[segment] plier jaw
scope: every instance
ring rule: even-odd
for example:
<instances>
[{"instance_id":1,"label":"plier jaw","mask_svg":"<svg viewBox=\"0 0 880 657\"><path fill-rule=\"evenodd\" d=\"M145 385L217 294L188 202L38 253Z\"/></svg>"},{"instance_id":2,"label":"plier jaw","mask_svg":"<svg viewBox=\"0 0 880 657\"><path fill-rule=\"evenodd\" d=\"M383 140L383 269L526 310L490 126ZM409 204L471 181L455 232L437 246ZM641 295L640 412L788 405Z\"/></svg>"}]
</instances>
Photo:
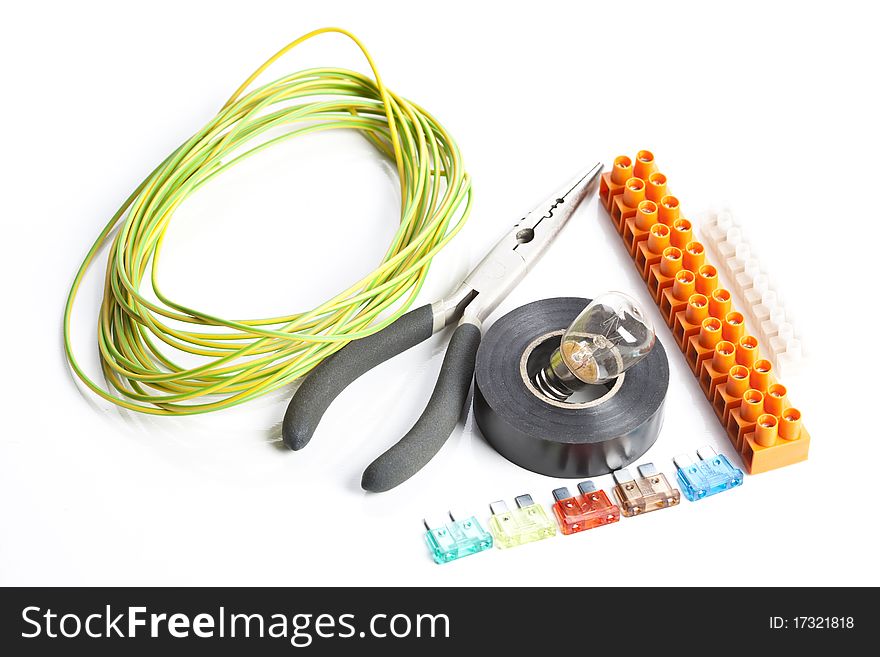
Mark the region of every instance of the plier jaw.
<instances>
[{"instance_id":1,"label":"plier jaw","mask_svg":"<svg viewBox=\"0 0 880 657\"><path fill-rule=\"evenodd\" d=\"M477 266L473 269L459 288L447 298L432 304L434 312L434 331L459 319L480 326L482 322L500 303L543 255L571 218L578 207L598 186L603 165L599 163L581 172L529 212L507 232Z\"/></svg>"}]
</instances>

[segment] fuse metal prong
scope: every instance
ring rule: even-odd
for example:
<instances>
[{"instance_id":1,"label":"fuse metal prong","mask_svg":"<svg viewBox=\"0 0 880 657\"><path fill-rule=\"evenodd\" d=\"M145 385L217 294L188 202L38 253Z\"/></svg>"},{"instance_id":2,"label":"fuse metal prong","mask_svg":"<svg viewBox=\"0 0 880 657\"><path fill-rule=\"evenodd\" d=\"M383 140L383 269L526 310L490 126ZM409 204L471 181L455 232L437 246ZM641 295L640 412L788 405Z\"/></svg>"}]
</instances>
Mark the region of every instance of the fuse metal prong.
<instances>
[{"instance_id":1,"label":"fuse metal prong","mask_svg":"<svg viewBox=\"0 0 880 657\"><path fill-rule=\"evenodd\" d=\"M521 509L528 506L533 506L534 502L530 494L523 494L515 498L515 502L517 507Z\"/></svg>"},{"instance_id":2,"label":"fuse metal prong","mask_svg":"<svg viewBox=\"0 0 880 657\"><path fill-rule=\"evenodd\" d=\"M571 498L572 496L568 488L566 487L562 487L553 490L552 494L557 503Z\"/></svg>"},{"instance_id":3,"label":"fuse metal prong","mask_svg":"<svg viewBox=\"0 0 880 657\"><path fill-rule=\"evenodd\" d=\"M712 446L706 445L701 447L697 450L697 454L700 460L712 460L717 454L716 450Z\"/></svg>"},{"instance_id":4,"label":"fuse metal prong","mask_svg":"<svg viewBox=\"0 0 880 657\"><path fill-rule=\"evenodd\" d=\"M594 483L590 480L586 480L579 483L578 488L579 492L583 495L588 495L596 491L597 489Z\"/></svg>"},{"instance_id":5,"label":"fuse metal prong","mask_svg":"<svg viewBox=\"0 0 880 657\"><path fill-rule=\"evenodd\" d=\"M614 480L618 485L634 481L634 480L631 474L626 468L622 468L613 472L613 476Z\"/></svg>"},{"instance_id":6,"label":"fuse metal prong","mask_svg":"<svg viewBox=\"0 0 880 657\"><path fill-rule=\"evenodd\" d=\"M693 461L688 454L680 454L673 457L673 462L677 468L681 469L685 469L693 464Z\"/></svg>"},{"instance_id":7,"label":"fuse metal prong","mask_svg":"<svg viewBox=\"0 0 880 657\"><path fill-rule=\"evenodd\" d=\"M508 513L509 509L506 504L503 500L499 500L494 502L490 503L489 507L492 515L502 515Z\"/></svg>"}]
</instances>

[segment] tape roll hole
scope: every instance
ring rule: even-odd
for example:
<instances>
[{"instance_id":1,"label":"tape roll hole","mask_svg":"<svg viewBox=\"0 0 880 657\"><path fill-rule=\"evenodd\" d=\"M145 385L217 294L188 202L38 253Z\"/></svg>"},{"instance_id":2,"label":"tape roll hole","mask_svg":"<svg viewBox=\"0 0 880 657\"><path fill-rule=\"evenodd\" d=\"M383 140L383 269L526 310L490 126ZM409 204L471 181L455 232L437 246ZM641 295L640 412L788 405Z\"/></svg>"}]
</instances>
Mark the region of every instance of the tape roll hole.
<instances>
[{"instance_id":1,"label":"tape roll hole","mask_svg":"<svg viewBox=\"0 0 880 657\"><path fill-rule=\"evenodd\" d=\"M525 372L528 377L527 388L542 400L557 406L563 406L567 405L576 406L587 404L592 405L606 397L610 397L612 390L616 388L617 378L602 384L587 384L582 388L575 391L564 403L551 399L539 391L533 383L539 371L547 366L553 353L560 345L563 332L559 331L542 336L531 344L524 355L525 361Z\"/></svg>"}]
</instances>

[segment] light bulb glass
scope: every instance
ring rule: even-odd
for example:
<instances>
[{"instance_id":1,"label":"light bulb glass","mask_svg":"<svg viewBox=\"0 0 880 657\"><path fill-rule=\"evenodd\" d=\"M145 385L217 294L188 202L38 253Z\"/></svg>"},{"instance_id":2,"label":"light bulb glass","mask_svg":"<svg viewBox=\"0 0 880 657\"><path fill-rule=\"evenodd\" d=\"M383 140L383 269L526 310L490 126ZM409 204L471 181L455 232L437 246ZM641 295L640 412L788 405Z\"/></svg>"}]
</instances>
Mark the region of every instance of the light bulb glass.
<instances>
[{"instance_id":1,"label":"light bulb glass","mask_svg":"<svg viewBox=\"0 0 880 657\"><path fill-rule=\"evenodd\" d=\"M656 341L652 324L636 301L627 295L619 292L608 292L594 299L571 324L562 337L560 347L552 354L549 365L537 375L537 383L544 393L556 399L566 399L576 390L588 384L602 384L614 379L647 356Z\"/></svg>"}]
</instances>

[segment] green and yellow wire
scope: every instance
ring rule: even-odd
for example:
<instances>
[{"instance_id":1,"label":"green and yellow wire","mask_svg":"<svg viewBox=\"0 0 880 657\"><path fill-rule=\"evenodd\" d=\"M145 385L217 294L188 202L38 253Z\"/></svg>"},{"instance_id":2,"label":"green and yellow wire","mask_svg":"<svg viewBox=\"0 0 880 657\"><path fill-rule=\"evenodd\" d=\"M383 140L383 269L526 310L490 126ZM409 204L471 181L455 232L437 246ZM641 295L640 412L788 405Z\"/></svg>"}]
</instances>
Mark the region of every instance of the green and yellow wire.
<instances>
[{"instance_id":1,"label":"green and yellow wire","mask_svg":"<svg viewBox=\"0 0 880 657\"><path fill-rule=\"evenodd\" d=\"M98 236L76 274L67 299L63 321L65 351L71 367L80 380L97 395L123 408L158 415L182 415L214 411L248 401L292 382L352 340L374 333L394 321L410 307L425 280L432 259L463 226L471 207L471 185L454 140L429 113L386 88L368 51L352 33L333 27L312 31L282 48L251 75L210 122L166 158L130 195ZM335 129L358 130L397 164L402 202L400 224L380 266L326 302L308 311L261 319L224 319L174 302L163 294L156 282L163 238L176 209L189 195L233 165L281 141L300 135ZM369 63L373 78L346 69L318 68L293 73L245 93L263 71L286 53L312 37L329 32L345 35L357 44ZM75 357L70 334L71 313L82 279L105 244L110 245L97 333L99 352L106 388L89 378ZM140 290L149 271L153 297L147 298ZM266 131L282 128L281 135L268 136Z\"/></svg>"}]
</instances>

